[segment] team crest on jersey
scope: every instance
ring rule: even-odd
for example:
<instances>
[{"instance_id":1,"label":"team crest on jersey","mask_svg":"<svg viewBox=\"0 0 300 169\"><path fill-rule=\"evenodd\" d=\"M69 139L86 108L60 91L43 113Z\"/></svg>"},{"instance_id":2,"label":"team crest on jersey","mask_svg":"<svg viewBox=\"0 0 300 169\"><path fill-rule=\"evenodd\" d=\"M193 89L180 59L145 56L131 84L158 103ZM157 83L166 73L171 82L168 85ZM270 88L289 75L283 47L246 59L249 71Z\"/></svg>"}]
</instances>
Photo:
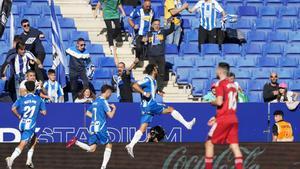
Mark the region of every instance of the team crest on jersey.
<instances>
[{"instance_id":1,"label":"team crest on jersey","mask_svg":"<svg viewBox=\"0 0 300 169\"><path fill-rule=\"evenodd\" d=\"M30 37L32 38L28 38L25 43L26 44L31 44L37 39L34 37Z\"/></svg>"}]
</instances>

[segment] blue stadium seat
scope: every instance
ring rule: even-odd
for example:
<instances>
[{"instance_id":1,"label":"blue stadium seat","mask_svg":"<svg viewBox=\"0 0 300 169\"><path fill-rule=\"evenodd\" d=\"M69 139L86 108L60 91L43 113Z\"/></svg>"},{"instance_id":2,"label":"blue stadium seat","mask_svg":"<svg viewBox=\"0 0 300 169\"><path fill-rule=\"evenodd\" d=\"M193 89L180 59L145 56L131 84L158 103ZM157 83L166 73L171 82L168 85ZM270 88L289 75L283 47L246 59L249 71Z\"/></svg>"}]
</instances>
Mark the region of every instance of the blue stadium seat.
<instances>
[{"instance_id":1,"label":"blue stadium seat","mask_svg":"<svg viewBox=\"0 0 300 169\"><path fill-rule=\"evenodd\" d=\"M193 87L192 91L192 95L197 97L202 96L206 94L208 87L209 89L207 82L207 80L195 79L196 80L192 80L192 87Z\"/></svg>"},{"instance_id":2,"label":"blue stadium seat","mask_svg":"<svg viewBox=\"0 0 300 169\"><path fill-rule=\"evenodd\" d=\"M192 69L190 74L189 75L189 82L190 82L194 79L208 79L206 80L210 79L212 74L211 74L210 70L207 70L203 71L203 69L198 69L200 70L194 69Z\"/></svg>"},{"instance_id":3,"label":"blue stadium seat","mask_svg":"<svg viewBox=\"0 0 300 169\"><path fill-rule=\"evenodd\" d=\"M111 83L111 81L110 80L106 80L100 79L102 80L93 80L92 83L96 91L100 91L102 86L106 84L110 85Z\"/></svg>"},{"instance_id":4,"label":"blue stadium seat","mask_svg":"<svg viewBox=\"0 0 300 169\"><path fill-rule=\"evenodd\" d=\"M200 58L196 58L195 63L196 61L196 66L199 67L215 67L216 63L214 58L208 57L198 57Z\"/></svg>"},{"instance_id":5,"label":"blue stadium seat","mask_svg":"<svg viewBox=\"0 0 300 169\"><path fill-rule=\"evenodd\" d=\"M293 91L300 92L300 80L294 80L292 84L291 84L289 89Z\"/></svg>"},{"instance_id":6,"label":"blue stadium seat","mask_svg":"<svg viewBox=\"0 0 300 169\"><path fill-rule=\"evenodd\" d=\"M86 40L89 40L89 37L87 32L83 31L73 31L71 35L71 39L72 41L76 41L78 38L82 38Z\"/></svg>"},{"instance_id":7,"label":"blue stadium seat","mask_svg":"<svg viewBox=\"0 0 300 169\"><path fill-rule=\"evenodd\" d=\"M262 96L262 92L249 92L248 96L249 100L249 102L261 102L263 100Z\"/></svg>"},{"instance_id":8,"label":"blue stadium seat","mask_svg":"<svg viewBox=\"0 0 300 169\"><path fill-rule=\"evenodd\" d=\"M198 30L190 30L192 31L188 31L185 35L185 43L196 42L198 42Z\"/></svg>"},{"instance_id":9,"label":"blue stadium seat","mask_svg":"<svg viewBox=\"0 0 300 169\"><path fill-rule=\"evenodd\" d=\"M286 5L289 7L300 7L299 0L286 0Z\"/></svg>"},{"instance_id":10,"label":"blue stadium seat","mask_svg":"<svg viewBox=\"0 0 300 169\"><path fill-rule=\"evenodd\" d=\"M264 0L246 0L246 5L249 6L256 6L254 7L262 6L264 2L262 1Z\"/></svg>"},{"instance_id":11,"label":"blue stadium seat","mask_svg":"<svg viewBox=\"0 0 300 169\"><path fill-rule=\"evenodd\" d=\"M285 4L285 1L283 0L265 0L267 6L273 6L280 7Z\"/></svg>"},{"instance_id":12,"label":"blue stadium seat","mask_svg":"<svg viewBox=\"0 0 300 169\"><path fill-rule=\"evenodd\" d=\"M153 9L156 13L157 16L164 16L164 7L162 6L155 6L157 7L153 7Z\"/></svg>"},{"instance_id":13,"label":"blue stadium seat","mask_svg":"<svg viewBox=\"0 0 300 169\"><path fill-rule=\"evenodd\" d=\"M52 67L53 63L53 56L51 54L47 54L44 60L43 66L44 65L46 67Z\"/></svg>"},{"instance_id":14,"label":"blue stadium seat","mask_svg":"<svg viewBox=\"0 0 300 169\"><path fill-rule=\"evenodd\" d=\"M75 23L73 19L69 18L59 18L58 20L61 27L62 28L75 28Z\"/></svg>"},{"instance_id":15,"label":"blue stadium seat","mask_svg":"<svg viewBox=\"0 0 300 169\"><path fill-rule=\"evenodd\" d=\"M181 46L180 51L181 49L181 54L186 55L188 55L195 54L193 55L197 54L198 56L199 52L199 48L198 44L185 44Z\"/></svg>"},{"instance_id":16,"label":"blue stadium seat","mask_svg":"<svg viewBox=\"0 0 300 169\"><path fill-rule=\"evenodd\" d=\"M174 57L174 64L175 70L178 68L192 68L194 65L194 60L192 58L180 57Z\"/></svg>"},{"instance_id":17,"label":"blue stadium seat","mask_svg":"<svg viewBox=\"0 0 300 169\"><path fill-rule=\"evenodd\" d=\"M202 44L201 47L202 51L201 49L202 56L215 56L219 57L221 56L221 52L220 47L218 44Z\"/></svg>"},{"instance_id":18,"label":"blue stadium seat","mask_svg":"<svg viewBox=\"0 0 300 169\"><path fill-rule=\"evenodd\" d=\"M100 59L100 63L101 67L110 67L115 68L116 66L114 60L114 58L112 57L101 57Z\"/></svg>"},{"instance_id":19,"label":"blue stadium seat","mask_svg":"<svg viewBox=\"0 0 300 169\"><path fill-rule=\"evenodd\" d=\"M34 16L41 16L39 15L43 12L40 10L44 7L42 5L32 4L33 5L26 7L28 8L22 8L21 11L22 9L22 14L25 16L31 17Z\"/></svg>"},{"instance_id":20,"label":"blue stadium seat","mask_svg":"<svg viewBox=\"0 0 300 169\"><path fill-rule=\"evenodd\" d=\"M256 18L257 14L256 7L252 6L240 6L238 9L239 12L238 13L241 17L245 16L249 16L247 17L252 16L252 17L255 16Z\"/></svg>"},{"instance_id":21,"label":"blue stadium seat","mask_svg":"<svg viewBox=\"0 0 300 169\"><path fill-rule=\"evenodd\" d=\"M232 67L235 67L236 65L236 59L240 57L229 56L227 57L223 57L222 59L218 59L216 60L216 64L220 63L221 62L225 62L229 64L231 68Z\"/></svg>"},{"instance_id":22,"label":"blue stadium seat","mask_svg":"<svg viewBox=\"0 0 300 169\"><path fill-rule=\"evenodd\" d=\"M296 69L294 72L294 78L296 79L300 79L300 69Z\"/></svg>"},{"instance_id":23,"label":"blue stadium seat","mask_svg":"<svg viewBox=\"0 0 300 169\"><path fill-rule=\"evenodd\" d=\"M174 57L177 57L179 55L177 54L166 54L165 57L166 62L171 64L173 67L174 63Z\"/></svg>"},{"instance_id":24,"label":"blue stadium seat","mask_svg":"<svg viewBox=\"0 0 300 169\"><path fill-rule=\"evenodd\" d=\"M95 65L96 68L99 68L100 66L100 57L102 56L95 55L91 55L91 58L90 56L92 64Z\"/></svg>"},{"instance_id":25,"label":"blue stadium seat","mask_svg":"<svg viewBox=\"0 0 300 169\"><path fill-rule=\"evenodd\" d=\"M291 44L287 45L285 45L284 51L286 56L290 56L299 57L300 53L300 49L299 46Z\"/></svg>"},{"instance_id":26,"label":"blue stadium seat","mask_svg":"<svg viewBox=\"0 0 300 169\"><path fill-rule=\"evenodd\" d=\"M298 12L298 8L296 7L281 7L279 10L279 14L281 18L288 19L295 19L297 18L299 14Z\"/></svg>"},{"instance_id":27,"label":"blue stadium seat","mask_svg":"<svg viewBox=\"0 0 300 169\"><path fill-rule=\"evenodd\" d=\"M191 69L189 68L177 68L176 73L177 78L176 81L179 85L185 85L189 84L189 76Z\"/></svg>"},{"instance_id":28,"label":"blue stadium seat","mask_svg":"<svg viewBox=\"0 0 300 169\"><path fill-rule=\"evenodd\" d=\"M103 47L102 45L96 44L91 44L87 46L87 50L88 50L90 54L104 54Z\"/></svg>"},{"instance_id":29,"label":"blue stadium seat","mask_svg":"<svg viewBox=\"0 0 300 169\"><path fill-rule=\"evenodd\" d=\"M264 86L267 81L268 80L255 80L250 82L250 86L249 87L250 91L262 91Z\"/></svg>"},{"instance_id":30,"label":"blue stadium seat","mask_svg":"<svg viewBox=\"0 0 300 169\"><path fill-rule=\"evenodd\" d=\"M271 43L277 43L275 42L279 43L277 42L282 43L286 43L287 41L287 36L285 32L271 32L268 34L268 38Z\"/></svg>"},{"instance_id":31,"label":"blue stadium seat","mask_svg":"<svg viewBox=\"0 0 300 169\"><path fill-rule=\"evenodd\" d=\"M235 7L243 5L243 0L226 0L225 2L227 6L234 6Z\"/></svg>"},{"instance_id":32,"label":"blue stadium seat","mask_svg":"<svg viewBox=\"0 0 300 169\"><path fill-rule=\"evenodd\" d=\"M5 89L5 85L6 81L0 79L0 93L4 91Z\"/></svg>"},{"instance_id":33,"label":"blue stadium seat","mask_svg":"<svg viewBox=\"0 0 300 169\"><path fill-rule=\"evenodd\" d=\"M253 80L254 79L269 79L269 78L271 71L270 69L260 68L256 69L254 69L252 73Z\"/></svg>"},{"instance_id":34,"label":"blue stadium seat","mask_svg":"<svg viewBox=\"0 0 300 169\"><path fill-rule=\"evenodd\" d=\"M97 79L108 79L106 80L111 79L111 72L106 69L98 68L100 69L96 69L95 72L94 77L92 78Z\"/></svg>"},{"instance_id":35,"label":"blue stadium seat","mask_svg":"<svg viewBox=\"0 0 300 169\"><path fill-rule=\"evenodd\" d=\"M173 44L166 44L165 51L166 54L178 54L178 46Z\"/></svg>"},{"instance_id":36,"label":"blue stadium seat","mask_svg":"<svg viewBox=\"0 0 300 169\"><path fill-rule=\"evenodd\" d=\"M246 19L241 19L237 21L237 22L233 28L241 30L243 30L243 33L245 33L249 32L252 28L253 27L252 20Z\"/></svg>"},{"instance_id":37,"label":"blue stadium seat","mask_svg":"<svg viewBox=\"0 0 300 169\"><path fill-rule=\"evenodd\" d=\"M240 45L236 44L223 44L222 46L223 56L232 56L230 57L239 56L237 57L241 56L241 49Z\"/></svg>"},{"instance_id":38,"label":"blue stadium seat","mask_svg":"<svg viewBox=\"0 0 300 169\"><path fill-rule=\"evenodd\" d=\"M243 68L247 67L250 68L248 67L253 67L253 68L257 66L256 58L252 57L248 57L246 58L241 58L237 60L237 67Z\"/></svg>"},{"instance_id":39,"label":"blue stadium seat","mask_svg":"<svg viewBox=\"0 0 300 169\"><path fill-rule=\"evenodd\" d=\"M108 101L109 103L114 102L112 103L116 102L114 103L119 102L119 100L117 96L117 93L112 93L112 94Z\"/></svg>"},{"instance_id":40,"label":"blue stadium seat","mask_svg":"<svg viewBox=\"0 0 300 169\"><path fill-rule=\"evenodd\" d=\"M37 20L37 24L39 28L51 28L51 22L50 18L44 17L42 18L41 18Z\"/></svg>"},{"instance_id":41,"label":"blue stadium seat","mask_svg":"<svg viewBox=\"0 0 300 169\"><path fill-rule=\"evenodd\" d=\"M297 67L299 65L299 61L298 60L294 58L284 57L280 57L279 60L279 65L282 67Z\"/></svg>"},{"instance_id":42,"label":"blue stadium seat","mask_svg":"<svg viewBox=\"0 0 300 169\"><path fill-rule=\"evenodd\" d=\"M258 59L258 65L261 67L276 67L277 65L276 59L272 57L262 57Z\"/></svg>"},{"instance_id":43,"label":"blue stadium seat","mask_svg":"<svg viewBox=\"0 0 300 169\"><path fill-rule=\"evenodd\" d=\"M191 27L193 30L198 29L200 24L200 20L197 18L193 18L195 17L191 18Z\"/></svg>"},{"instance_id":44,"label":"blue stadium seat","mask_svg":"<svg viewBox=\"0 0 300 169\"><path fill-rule=\"evenodd\" d=\"M226 5L228 6L224 6L224 11L225 9L226 13L231 14L237 14L237 11L235 7L230 5Z\"/></svg>"},{"instance_id":45,"label":"blue stadium seat","mask_svg":"<svg viewBox=\"0 0 300 169\"><path fill-rule=\"evenodd\" d=\"M278 15L277 8L270 6L263 6L259 8L260 17L265 18L270 18L275 19L277 16Z\"/></svg>"},{"instance_id":46,"label":"blue stadium seat","mask_svg":"<svg viewBox=\"0 0 300 169\"><path fill-rule=\"evenodd\" d=\"M251 73L248 71L241 68L237 68L239 69L231 69L232 72L235 73L236 78L239 79L251 79Z\"/></svg>"},{"instance_id":47,"label":"blue stadium seat","mask_svg":"<svg viewBox=\"0 0 300 169\"><path fill-rule=\"evenodd\" d=\"M262 50L261 45L255 44L250 44L246 46L245 53L248 54L252 54L261 55L262 54Z\"/></svg>"},{"instance_id":48,"label":"blue stadium seat","mask_svg":"<svg viewBox=\"0 0 300 169\"><path fill-rule=\"evenodd\" d=\"M249 31L247 36L249 41L252 42L265 42L266 40L266 35L264 31L251 31L250 33Z\"/></svg>"},{"instance_id":49,"label":"blue stadium seat","mask_svg":"<svg viewBox=\"0 0 300 169\"><path fill-rule=\"evenodd\" d=\"M282 20L277 20L274 24L274 26L277 31L280 30L285 30L289 31L293 29L293 21L291 20L284 19Z\"/></svg>"},{"instance_id":50,"label":"blue stadium seat","mask_svg":"<svg viewBox=\"0 0 300 169\"><path fill-rule=\"evenodd\" d=\"M141 101L141 95L138 93L132 93L133 97L133 102L136 103L140 103Z\"/></svg>"},{"instance_id":51,"label":"blue stadium seat","mask_svg":"<svg viewBox=\"0 0 300 169\"><path fill-rule=\"evenodd\" d=\"M281 54L283 53L283 49L281 45L275 44L268 44L264 45L263 49L266 55L267 54Z\"/></svg>"},{"instance_id":52,"label":"blue stadium seat","mask_svg":"<svg viewBox=\"0 0 300 169\"><path fill-rule=\"evenodd\" d=\"M235 79L236 83L237 81L239 85L245 93L248 93L248 86L249 80L247 79Z\"/></svg>"},{"instance_id":53,"label":"blue stadium seat","mask_svg":"<svg viewBox=\"0 0 300 169\"><path fill-rule=\"evenodd\" d=\"M257 19L254 26L256 30L260 30L271 31L273 30L273 21L268 19Z\"/></svg>"},{"instance_id":54,"label":"blue stadium seat","mask_svg":"<svg viewBox=\"0 0 300 169\"><path fill-rule=\"evenodd\" d=\"M134 9L133 6L123 5L123 8L126 14L126 16L129 16L133 10Z\"/></svg>"},{"instance_id":55,"label":"blue stadium seat","mask_svg":"<svg viewBox=\"0 0 300 169\"><path fill-rule=\"evenodd\" d=\"M290 69L284 68L280 68L278 69L274 69L275 72L277 72L280 79L293 79L294 75L292 70Z\"/></svg>"},{"instance_id":56,"label":"blue stadium seat","mask_svg":"<svg viewBox=\"0 0 300 169\"><path fill-rule=\"evenodd\" d=\"M191 25L189 19L183 19L182 21L182 25L183 29L187 29L186 30L191 28Z\"/></svg>"},{"instance_id":57,"label":"blue stadium seat","mask_svg":"<svg viewBox=\"0 0 300 169\"><path fill-rule=\"evenodd\" d=\"M288 34L288 38L290 43L300 43L300 33L298 32L289 32Z\"/></svg>"}]
</instances>

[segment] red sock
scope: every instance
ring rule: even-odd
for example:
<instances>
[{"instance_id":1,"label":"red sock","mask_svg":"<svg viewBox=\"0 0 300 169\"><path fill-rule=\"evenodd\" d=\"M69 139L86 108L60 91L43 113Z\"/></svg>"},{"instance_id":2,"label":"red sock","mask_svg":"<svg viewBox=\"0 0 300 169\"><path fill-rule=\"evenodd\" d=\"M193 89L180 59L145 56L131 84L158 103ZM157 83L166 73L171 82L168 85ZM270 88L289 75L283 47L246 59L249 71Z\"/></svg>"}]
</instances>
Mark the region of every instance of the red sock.
<instances>
[{"instance_id":1,"label":"red sock","mask_svg":"<svg viewBox=\"0 0 300 169\"><path fill-rule=\"evenodd\" d=\"M243 157L236 157L235 160L235 168L238 169L243 169Z\"/></svg>"},{"instance_id":2,"label":"red sock","mask_svg":"<svg viewBox=\"0 0 300 169\"><path fill-rule=\"evenodd\" d=\"M213 169L213 157L205 157L205 169Z\"/></svg>"}]
</instances>

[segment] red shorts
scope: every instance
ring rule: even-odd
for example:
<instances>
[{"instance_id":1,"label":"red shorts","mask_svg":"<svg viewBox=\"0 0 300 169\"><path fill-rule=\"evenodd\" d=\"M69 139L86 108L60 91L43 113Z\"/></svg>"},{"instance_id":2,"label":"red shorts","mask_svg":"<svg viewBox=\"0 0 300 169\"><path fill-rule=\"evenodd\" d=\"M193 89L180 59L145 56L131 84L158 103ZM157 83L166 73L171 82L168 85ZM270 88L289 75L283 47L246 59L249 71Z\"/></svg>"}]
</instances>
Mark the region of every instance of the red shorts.
<instances>
[{"instance_id":1,"label":"red shorts","mask_svg":"<svg viewBox=\"0 0 300 169\"><path fill-rule=\"evenodd\" d=\"M208 140L211 140L213 144L231 144L238 143L238 123L236 122L224 122L218 123L216 122L211 128L208 134Z\"/></svg>"}]
</instances>

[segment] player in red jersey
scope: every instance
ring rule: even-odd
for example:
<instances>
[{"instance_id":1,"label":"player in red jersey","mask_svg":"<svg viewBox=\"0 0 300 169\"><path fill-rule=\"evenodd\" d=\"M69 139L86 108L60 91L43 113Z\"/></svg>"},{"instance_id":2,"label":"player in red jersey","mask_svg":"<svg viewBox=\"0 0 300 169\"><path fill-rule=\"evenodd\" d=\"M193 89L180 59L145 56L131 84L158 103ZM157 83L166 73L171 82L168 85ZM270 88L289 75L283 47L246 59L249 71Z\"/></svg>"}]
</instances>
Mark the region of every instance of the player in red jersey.
<instances>
[{"instance_id":1,"label":"player in red jersey","mask_svg":"<svg viewBox=\"0 0 300 169\"><path fill-rule=\"evenodd\" d=\"M243 161L242 154L239 147L238 140L238 120L236 115L237 103L238 95L237 97L237 92L235 84L229 81L228 76L230 68L229 64L222 62L218 65L216 72L219 81L216 85L216 100L210 103L217 108L217 112L216 116L211 118L208 122L208 125L212 127L208 134L208 139L205 144L205 159L206 169L212 169L213 167L214 148L214 144L229 144L232 151L235 157L235 169L243 169Z\"/></svg>"}]
</instances>

